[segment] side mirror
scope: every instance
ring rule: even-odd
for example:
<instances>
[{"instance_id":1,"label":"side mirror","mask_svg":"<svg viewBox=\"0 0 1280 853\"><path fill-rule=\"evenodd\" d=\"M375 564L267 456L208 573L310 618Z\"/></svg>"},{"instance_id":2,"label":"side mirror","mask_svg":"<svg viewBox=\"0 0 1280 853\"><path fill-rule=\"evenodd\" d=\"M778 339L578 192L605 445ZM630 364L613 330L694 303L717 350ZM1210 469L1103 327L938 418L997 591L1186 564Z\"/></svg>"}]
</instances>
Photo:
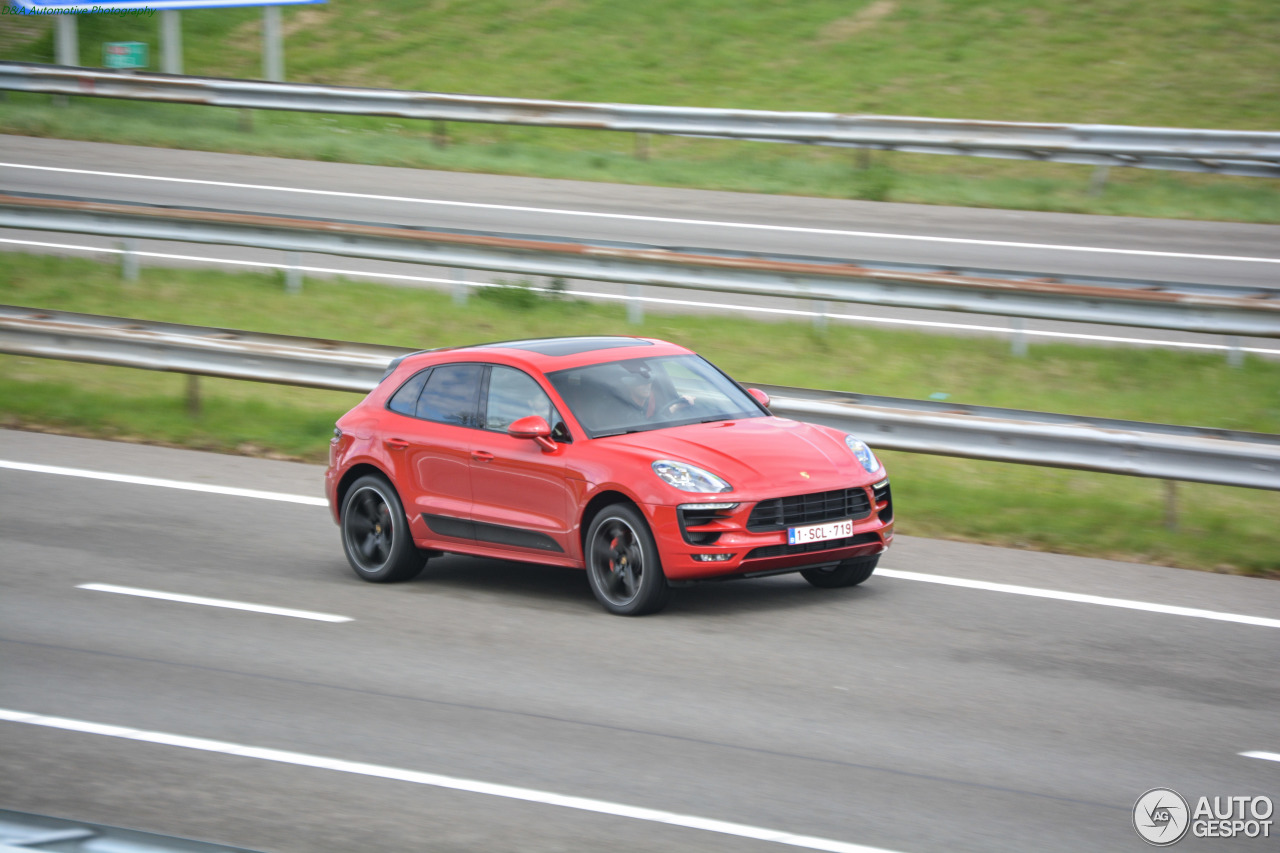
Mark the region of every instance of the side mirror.
<instances>
[{"instance_id":1,"label":"side mirror","mask_svg":"<svg viewBox=\"0 0 1280 853\"><path fill-rule=\"evenodd\" d=\"M752 388L747 389L749 395L759 403L763 407L768 408L771 401L769 395L760 389Z\"/></svg>"},{"instance_id":2,"label":"side mirror","mask_svg":"<svg viewBox=\"0 0 1280 853\"><path fill-rule=\"evenodd\" d=\"M510 436L520 439L532 439L546 452L555 450L557 445L551 438L552 430L546 420L540 416L532 415L517 420L510 424L507 431Z\"/></svg>"}]
</instances>

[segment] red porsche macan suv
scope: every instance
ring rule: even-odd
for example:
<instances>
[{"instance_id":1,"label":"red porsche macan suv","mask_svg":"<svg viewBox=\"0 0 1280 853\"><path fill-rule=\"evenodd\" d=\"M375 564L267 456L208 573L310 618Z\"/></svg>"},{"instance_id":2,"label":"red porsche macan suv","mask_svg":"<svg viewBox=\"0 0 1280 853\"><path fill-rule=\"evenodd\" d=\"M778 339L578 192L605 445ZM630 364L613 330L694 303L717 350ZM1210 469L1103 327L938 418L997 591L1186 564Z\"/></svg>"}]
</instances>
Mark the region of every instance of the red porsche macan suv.
<instances>
[{"instance_id":1,"label":"red porsche macan suv","mask_svg":"<svg viewBox=\"0 0 1280 853\"><path fill-rule=\"evenodd\" d=\"M815 587L850 587L868 578L893 538L893 512L887 472L864 442L835 429L772 416L764 392L744 389L696 353L668 342L629 337L576 337L516 341L417 352L393 361L377 388L337 422L326 474L327 494L348 560L359 577L379 583L416 577L431 556L446 552L585 568L593 594L607 610L626 616L655 612L665 604L671 583L799 572Z\"/></svg>"}]
</instances>

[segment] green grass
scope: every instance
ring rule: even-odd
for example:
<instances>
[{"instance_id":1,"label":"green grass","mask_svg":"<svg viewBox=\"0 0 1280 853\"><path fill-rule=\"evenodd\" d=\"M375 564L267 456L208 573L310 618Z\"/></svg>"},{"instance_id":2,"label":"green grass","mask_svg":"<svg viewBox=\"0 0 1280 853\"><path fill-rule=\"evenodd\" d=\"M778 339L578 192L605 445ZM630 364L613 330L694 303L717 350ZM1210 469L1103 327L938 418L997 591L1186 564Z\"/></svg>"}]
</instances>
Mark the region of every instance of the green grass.
<instances>
[{"instance_id":1,"label":"green grass","mask_svg":"<svg viewBox=\"0 0 1280 853\"><path fill-rule=\"evenodd\" d=\"M740 380L920 398L941 392L956 402L1280 433L1280 364L1249 358L1241 368L1229 368L1224 358L1158 350L1105 349L1054 345L1033 346L1028 358L1012 358L1006 342L833 325L823 334L804 323L766 323L650 313L642 326L627 326L623 309L513 292L473 298L461 309L445 293L335 280L307 280L302 295L286 294L280 275L146 269L138 282L122 284L113 266L77 259L9 254L0 275L0 300L10 304L412 347L427 347L544 335L637 333L670 339L696 348ZM942 537L1225 571L1280 575L1280 494L1180 483L1179 530L1164 529L1164 483L1134 478L887 452L903 534ZM201 410L194 414L187 408L187 378L177 375L0 355L0 424L217 450L322 461L334 419L359 399L358 395L209 379L199 379Z\"/></svg>"},{"instance_id":2,"label":"green grass","mask_svg":"<svg viewBox=\"0 0 1280 853\"><path fill-rule=\"evenodd\" d=\"M504 0L443 4L382 0L285 9L287 76L293 81L583 101L924 116L992 120L1274 130L1280 122L1280 6L1270 0L1104 0L1047 6L1034 0L809 0L797 4L762 0L658 0L636 5L606 0L554 0L533 4ZM1271 180L1114 169L1101 194L1090 195L1091 167L876 152L868 162L855 152L798 146L668 138L651 138L647 160L638 159L632 134L453 123L447 126L448 148L434 148L431 122L257 112L246 131L236 110L76 98L68 108L53 108L46 97L13 95L0 106L0 131L329 160L619 182L924 203L1280 223L1280 196ZM234 9L183 13L185 70L188 74L253 78L260 73L260 10ZM81 62L100 66L103 41L143 40L158 54L158 18L133 20L80 15ZM0 58L50 62L53 57L52 23L6 18L14 34L0 38Z\"/></svg>"},{"instance_id":3,"label":"green grass","mask_svg":"<svg viewBox=\"0 0 1280 853\"><path fill-rule=\"evenodd\" d=\"M551 0L535 4L506 0L426 4L412 0L378 0L284 9L287 74L294 81L534 98L1032 121L1064 121L1274 129L1280 60L1272 49L1280 38L1280 7L1270 0L1090 0L1064 5L1025 0L809 0L797 4L762 0L649 0L644 4L599 0ZM261 11L243 8L186 12L182 17L185 73L234 77L260 76ZM150 41L158 65L160 17L131 19L84 14L78 18L81 63L100 66L103 41ZM31 40L10 39L2 58L53 61L52 21L27 22L8 16L6 26L31 26Z\"/></svg>"}]
</instances>

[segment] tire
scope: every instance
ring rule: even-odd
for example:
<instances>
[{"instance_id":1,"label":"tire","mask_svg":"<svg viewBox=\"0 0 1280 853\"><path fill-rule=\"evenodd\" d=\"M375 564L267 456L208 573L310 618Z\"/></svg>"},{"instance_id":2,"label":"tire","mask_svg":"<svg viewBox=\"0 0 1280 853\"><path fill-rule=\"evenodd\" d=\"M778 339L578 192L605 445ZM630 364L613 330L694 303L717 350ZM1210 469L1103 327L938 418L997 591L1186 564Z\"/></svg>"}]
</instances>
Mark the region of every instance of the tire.
<instances>
[{"instance_id":1,"label":"tire","mask_svg":"<svg viewBox=\"0 0 1280 853\"><path fill-rule=\"evenodd\" d=\"M606 610L616 615L637 616L658 612L666 603L670 588L663 573L655 542L647 524L638 510L627 504L613 504L600 511L592 521L586 538L585 559L589 583L594 596Z\"/></svg>"},{"instance_id":2,"label":"tire","mask_svg":"<svg viewBox=\"0 0 1280 853\"><path fill-rule=\"evenodd\" d=\"M814 568L801 571L802 576L814 587L829 589L856 586L869 578L878 564L879 555L850 559L842 561L836 566L828 568Z\"/></svg>"},{"instance_id":3,"label":"tire","mask_svg":"<svg viewBox=\"0 0 1280 853\"><path fill-rule=\"evenodd\" d=\"M413 543L403 506L394 488L382 476L366 475L353 482L343 501L340 525L344 550L351 567L362 580L379 583L389 583L409 580L417 576L425 566L426 559Z\"/></svg>"}]
</instances>

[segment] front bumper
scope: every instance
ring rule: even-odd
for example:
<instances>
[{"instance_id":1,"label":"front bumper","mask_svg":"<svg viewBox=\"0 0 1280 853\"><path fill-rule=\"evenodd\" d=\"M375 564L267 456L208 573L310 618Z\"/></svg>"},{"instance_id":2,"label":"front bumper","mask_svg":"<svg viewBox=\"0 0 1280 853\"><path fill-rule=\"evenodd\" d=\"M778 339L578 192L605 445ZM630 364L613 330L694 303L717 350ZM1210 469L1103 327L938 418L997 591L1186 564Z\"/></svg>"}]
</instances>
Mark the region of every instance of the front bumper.
<instances>
[{"instance_id":1,"label":"front bumper","mask_svg":"<svg viewBox=\"0 0 1280 853\"><path fill-rule=\"evenodd\" d=\"M865 500L813 512L800 519L780 513L755 512L784 500L792 502L819 495L776 498L770 496L736 502L732 509L697 509L711 501L685 503L678 506L650 505L645 507L659 550L665 575L671 581L722 579L784 573L882 553L890 546L894 533L892 499L886 478L876 483L839 490L859 499L859 489L865 493ZM852 529L840 539L793 545L788 544L788 527L845 520L852 518Z\"/></svg>"}]
</instances>

